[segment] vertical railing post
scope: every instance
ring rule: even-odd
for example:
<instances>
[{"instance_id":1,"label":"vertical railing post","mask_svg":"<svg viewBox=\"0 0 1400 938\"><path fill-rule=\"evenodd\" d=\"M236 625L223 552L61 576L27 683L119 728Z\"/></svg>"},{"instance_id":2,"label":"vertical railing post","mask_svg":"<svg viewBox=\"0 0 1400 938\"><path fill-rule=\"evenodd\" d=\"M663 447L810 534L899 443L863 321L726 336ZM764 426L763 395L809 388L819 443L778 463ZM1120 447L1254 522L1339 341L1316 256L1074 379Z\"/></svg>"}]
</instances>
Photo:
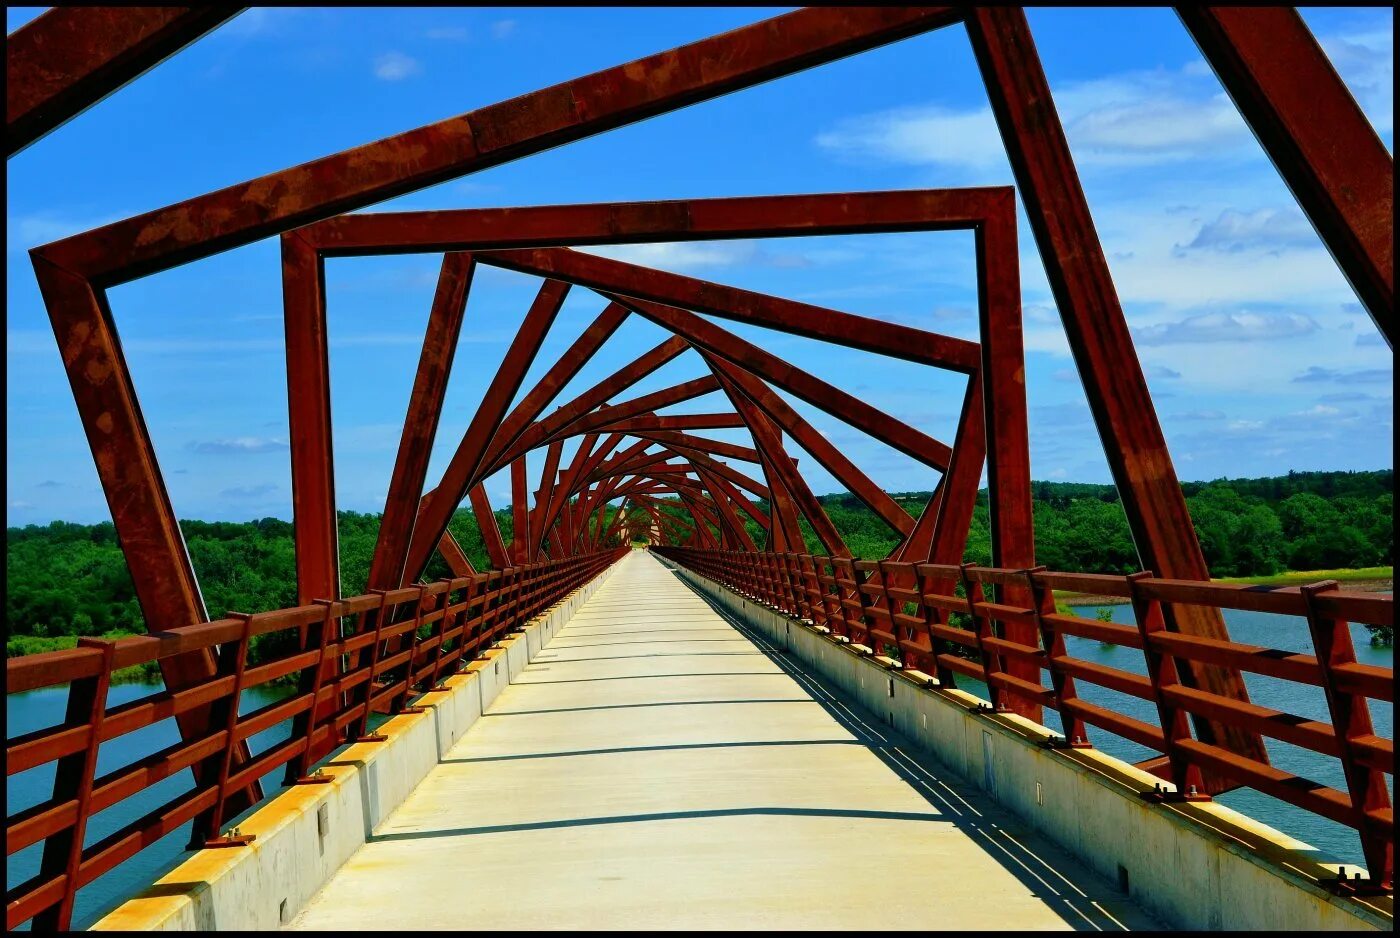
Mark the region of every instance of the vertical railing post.
<instances>
[{"instance_id":1,"label":"vertical railing post","mask_svg":"<svg viewBox=\"0 0 1400 938\"><path fill-rule=\"evenodd\" d=\"M1354 824L1359 833L1369 876L1367 880L1339 878L1336 884L1342 891L1381 893L1393 890L1394 840L1372 818L1390 809L1391 803L1384 773L1379 768L1358 762L1355 744L1364 737L1374 737L1374 729L1366 696L1343 689L1338 680L1338 669L1356 663L1355 649L1348 623L1319 609L1318 595L1339 589L1336 580L1301 587L1300 591L1306 603L1307 618L1352 807Z\"/></svg>"},{"instance_id":2,"label":"vertical railing post","mask_svg":"<svg viewBox=\"0 0 1400 938\"><path fill-rule=\"evenodd\" d=\"M418 593L415 603L415 612L412 628L409 634L409 655L404 674L402 695L391 702L390 711L397 714L411 714L424 712L424 707L408 705L415 681L414 667L419 639L418 633L425 610L427 585L421 582L418 586Z\"/></svg>"},{"instance_id":3,"label":"vertical railing post","mask_svg":"<svg viewBox=\"0 0 1400 938\"><path fill-rule=\"evenodd\" d=\"M334 613L335 601L317 598L313 603L323 607L324 612L319 628L310 625L303 631L302 652L310 647L310 636L314 634L319 655L308 679L308 670L304 668L298 680L298 694L310 693L310 703L306 711L295 716L292 723L291 738L305 737L305 748L287 765L284 776L284 784L314 784L331 782L331 777L319 772L311 775L309 767L313 764L319 727L317 720L318 703L327 672L328 651L337 632ZM332 707L328 722L333 727L336 710Z\"/></svg>"},{"instance_id":4,"label":"vertical railing post","mask_svg":"<svg viewBox=\"0 0 1400 938\"><path fill-rule=\"evenodd\" d=\"M956 688L956 674L942 662L939 656L954 654L949 642L934 634L934 626L947 625L948 615L942 608L934 605L926 598L932 595L943 595L941 587L943 581L934 579L933 574L926 568L920 571L920 565L915 565L914 569L920 595L919 604L929 642L935 670L935 676L940 687L947 689Z\"/></svg>"},{"instance_id":5,"label":"vertical railing post","mask_svg":"<svg viewBox=\"0 0 1400 938\"><path fill-rule=\"evenodd\" d=\"M995 637L990 619L979 612L977 607L986 600L981 582L971 578L968 571L977 564L965 563L959 565L960 580L963 587L967 610L971 622L991 704L990 710L1000 713L1013 711L1005 701L1006 692L994 683L993 676L1002 672L1001 656L987 646L985 640L990 637Z\"/></svg>"},{"instance_id":6,"label":"vertical railing post","mask_svg":"<svg viewBox=\"0 0 1400 938\"><path fill-rule=\"evenodd\" d=\"M1032 603L1034 619L1040 634L1058 712L1064 733L1063 740L1048 737L1045 743L1053 748L1061 745L1073 748L1093 748L1087 737L1087 729L1083 720L1072 711L1069 703L1077 698L1074 678L1065 674L1056 667L1057 660L1067 655L1066 643L1062 633L1047 622L1045 617L1055 613L1055 603L1052 591L1039 582L1037 575L1048 568L1042 565L1022 571Z\"/></svg>"},{"instance_id":7,"label":"vertical railing post","mask_svg":"<svg viewBox=\"0 0 1400 938\"><path fill-rule=\"evenodd\" d=\"M370 731L369 724L375 690L374 684L377 670L381 655L381 636L385 622L391 613L387 600L388 591L376 589L369 591L378 596L380 601L375 611L375 626L367 668L362 712L354 724L354 741L358 743L386 741L387 737L382 734Z\"/></svg>"},{"instance_id":8,"label":"vertical railing post","mask_svg":"<svg viewBox=\"0 0 1400 938\"><path fill-rule=\"evenodd\" d=\"M239 712L253 624L254 616L244 613L231 612L227 616L242 619L242 629L238 641L231 646L227 645L220 651L218 669L221 675L233 674L233 689L225 699L224 725L225 739L216 786L216 800L210 811L195 823L194 834L197 838L201 822L204 829L202 848L211 848L245 846L255 839L253 835L242 835L235 829L225 836L221 834L228 793L228 785L234 754L238 747L237 732Z\"/></svg>"},{"instance_id":9,"label":"vertical railing post","mask_svg":"<svg viewBox=\"0 0 1400 938\"><path fill-rule=\"evenodd\" d=\"M1155 784L1154 791L1143 795L1156 801L1210 801L1201 771L1177 745L1178 741L1192 739L1188 712L1166 699L1163 688L1177 686L1181 682L1174 656L1161 653L1154 648L1153 638L1167 629L1161 601L1143 597L1141 582L1154 576L1150 571L1140 571L1126 577L1143 648L1147 670L1158 712L1167 757L1176 791L1167 793Z\"/></svg>"},{"instance_id":10,"label":"vertical railing post","mask_svg":"<svg viewBox=\"0 0 1400 938\"><path fill-rule=\"evenodd\" d=\"M437 643L431 676L428 685L432 690L440 692L448 689L442 682L444 667L443 663L447 642L447 632L454 617L453 606L451 600L455 579L445 578L441 581L444 585L442 611L437 632Z\"/></svg>"},{"instance_id":11,"label":"vertical railing post","mask_svg":"<svg viewBox=\"0 0 1400 938\"><path fill-rule=\"evenodd\" d=\"M54 801L76 801L76 812L73 824L46 839L40 864L40 877L46 880L60 875L64 876L63 892L60 901L34 916L31 928L36 931L70 931L89 813L116 646L112 641L84 637L78 639L77 648L95 648L102 654L98 672L94 677L73 681L70 685L64 726L88 726L88 743L81 752L60 758L55 766Z\"/></svg>"}]
</instances>

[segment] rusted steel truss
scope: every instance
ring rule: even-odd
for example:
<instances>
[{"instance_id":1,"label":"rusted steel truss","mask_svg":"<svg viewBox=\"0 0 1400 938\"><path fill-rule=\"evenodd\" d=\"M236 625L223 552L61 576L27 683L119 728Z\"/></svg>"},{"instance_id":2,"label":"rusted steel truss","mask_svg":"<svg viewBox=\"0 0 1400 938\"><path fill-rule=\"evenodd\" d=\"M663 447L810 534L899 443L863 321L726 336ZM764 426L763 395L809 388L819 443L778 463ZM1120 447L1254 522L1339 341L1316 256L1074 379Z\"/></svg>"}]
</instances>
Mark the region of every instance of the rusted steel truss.
<instances>
[{"instance_id":1,"label":"rusted steel truss","mask_svg":"<svg viewBox=\"0 0 1400 938\"><path fill-rule=\"evenodd\" d=\"M1390 608L1305 590L1318 661L1277 675L1325 687L1334 736L1283 724L1249 702L1241 671L1265 667L1230 643L1220 610L1248 600L1209 591L1207 571L1025 16L1018 8L806 8L35 248L31 258L151 637L10 662L10 689L71 684L65 724L8 743L9 773L56 761L54 799L10 821L10 852L44 841L41 876L10 893L8 922L68 927L76 889L159 834L193 818L198 842L234 846L220 825L260 795L255 779L276 765L304 783L314 762L347 740L371 740L369 714L401 711L412 696L598 571L629 541L647 541L681 562L823 629L835 640L950 684L957 673L986 680L994 709L1039 720L1046 705L1061 715L1068 745L1088 745L1088 724L1159 749L1154 769L1202 795L1241 785L1295 791L1267 762L1266 735L1342 754L1349 790L1308 796L1305 807L1358 827L1376 884L1390 885L1389 741L1377 744L1365 707L1376 679L1353 661L1343 619L1348 612L1386 619ZM960 21L967 27L1018 186L353 214L386 199ZM281 237L298 608L209 622L119 343L107 288L275 235ZM1296 15L1256 9L1183 9L1181 15L1388 339L1392 331L1391 162ZM1126 590L1139 614L1138 630L1057 616L1049 592L1075 578L1035 568L1016 216L1020 192L1147 576L1095 584L1095 591ZM364 597L340 597L324 259L400 253L444 255ZM574 251L580 246L945 230L974 232L980 325L978 342ZM11 153L232 13L140 10L48 13L8 42ZM964 381L955 438L943 442L730 332L718 322L736 322L952 372ZM458 340L470 321L472 273L483 263L539 278L539 290L440 480L428 489L427 470ZM140 727L104 703L111 668L157 660L180 743L155 763L95 779L96 743ZM783 391L929 468L933 496L914 517L796 411ZM888 559L855 559L800 472L794 444L885 522L900 540ZM178 806L83 849L86 818L152 782L189 768L196 787ZM663 328L671 337L572 399L548 408L631 316ZM1091 673L1064 656L1064 634L1104 637L1145 650L1149 678ZM530 389L524 381L571 290L598 296L599 315ZM1158 704L1160 728L1088 706L1075 694L1075 681L1101 680ZM991 568L961 565L984 467L992 537ZM301 694L263 714L237 715L243 689L295 671ZM491 567L478 572L447 527L465 501L471 504ZM248 666L251 637L295 625L299 650L277 663ZM686 353L700 375L658 391L623 398L637 383ZM292 718L292 741L254 756L245 741L266 724ZM485 482L509 471L511 536L504 537ZM420 580L436 552L455 578L432 585ZM698 430L742 428L748 446L710 438ZM704 400L710 413L664 412Z\"/></svg>"}]
</instances>

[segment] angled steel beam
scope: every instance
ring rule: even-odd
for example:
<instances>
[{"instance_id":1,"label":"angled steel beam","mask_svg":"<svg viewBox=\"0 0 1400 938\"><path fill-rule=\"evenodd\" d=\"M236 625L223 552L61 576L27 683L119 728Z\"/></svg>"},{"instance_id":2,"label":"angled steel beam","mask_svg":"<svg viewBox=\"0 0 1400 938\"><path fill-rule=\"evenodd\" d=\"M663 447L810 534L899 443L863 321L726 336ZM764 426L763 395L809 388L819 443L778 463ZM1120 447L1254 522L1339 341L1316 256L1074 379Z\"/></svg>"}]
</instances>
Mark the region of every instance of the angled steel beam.
<instances>
[{"instance_id":1,"label":"angled steel beam","mask_svg":"<svg viewBox=\"0 0 1400 938\"><path fill-rule=\"evenodd\" d=\"M888 495L762 381L731 363L711 354L702 353L711 367L726 375L743 394L773 420L821 465L901 536L907 535L914 528L914 519Z\"/></svg>"},{"instance_id":2,"label":"angled steel beam","mask_svg":"<svg viewBox=\"0 0 1400 938\"><path fill-rule=\"evenodd\" d=\"M555 437L560 430L592 411L619 393L674 359L690 347L680 337L672 337L622 368L526 429L515 443L485 470L485 475L490 475L520 454L534 448Z\"/></svg>"},{"instance_id":3,"label":"angled steel beam","mask_svg":"<svg viewBox=\"0 0 1400 938\"><path fill-rule=\"evenodd\" d=\"M805 69L955 22L960 14L949 8L818 8L800 10L604 70L106 226L55 244L54 263L109 284L165 269L387 199Z\"/></svg>"},{"instance_id":4,"label":"angled steel beam","mask_svg":"<svg viewBox=\"0 0 1400 938\"><path fill-rule=\"evenodd\" d=\"M757 447L780 478L799 509L809 522L825 548L833 556L850 556L849 550L822 507L803 480L782 445L780 434L771 420L752 403L726 374L717 371L716 375L736 409L748 425Z\"/></svg>"},{"instance_id":5,"label":"angled steel beam","mask_svg":"<svg viewBox=\"0 0 1400 938\"><path fill-rule=\"evenodd\" d=\"M453 576L465 576L474 575L477 571L466 554L450 531L445 531L438 545L438 550Z\"/></svg>"},{"instance_id":6,"label":"angled steel beam","mask_svg":"<svg viewBox=\"0 0 1400 938\"><path fill-rule=\"evenodd\" d=\"M505 449L513 444L525 430L623 323L629 313L624 307L610 303L509 414L494 433L482 462L485 466L493 464Z\"/></svg>"},{"instance_id":7,"label":"angled steel beam","mask_svg":"<svg viewBox=\"0 0 1400 938\"><path fill-rule=\"evenodd\" d=\"M919 461L943 472L951 454L947 446L870 405L691 313L662 304L605 294L684 338L693 345L733 363L750 373L774 384Z\"/></svg>"},{"instance_id":8,"label":"angled steel beam","mask_svg":"<svg viewBox=\"0 0 1400 938\"><path fill-rule=\"evenodd\" d=\"M444 256L386 500L368 580L368 589L395 589L404 584L404 568L419 504L421 500L429 462L462 323L475 265L470 254L452 253Z\"/></svg>"},{"instance_id":9,"label":"angled steel beam","mask_svg":"<svg viewBox=\"0 0 1400 938\"><path fill-rule=\"evenodd\" d=\"M243 7L219 6L194 7L53 7L6 37L7 157L14 155L242 11Z\"/></svg>"},{"instance_id":10,"label":"angled steel beam","mask_svg":"<svg viewBox=\"0 0 1400 938\"><path fill-rule=\"evenodd\" d=\"M493 566L498 569L504 569L512 565L511 558L500 532L498 524L483 483L479 483L471 488L469 496L473 512L481 534L485 548Z\"/></svg>"},{"instance_id":11,"label":"angled steel beam","mask_svg":"<svg viewBox=\"0 0 1400 938\"><path fill-rule=\"evenodd\" d=\"M634 433L657 430L720 429L742 428L745 424L740 416L732 412L718 413L667 415L645 414L619 421L602 423L595 428L618 432Z\"/></svg>"},{"instance_id":12,"label":"angled steel beam","mask_svg":"<svg viewBox=\"0 0 1400 938\"><path fill-rule=\"evenodd\" d=\"M968 373L978 366L977 344L889 322L828 309L563 248L481 252L479 261L524 273L563 280L606 293L618 294L811 338L918 363Z\"/></svg>"},{"instance_id":13,"label":"angled steel beam","mask_svg":"<svg viewBox=\"0 0 1400 938\"><path fill-rule=\"evenodd\" d=\"M411 581L421 575L432 549L463 496L471 487L490 440L506 413L569 291L568 285L548 279L540 289L469 426L435 490L430 494L415 526L405 567L406 578Z\"/></svg>"},{"instance_id":14,"label":"angled steel beam","mask_svg":"<svg viewBox=\"0 0 1400 938\"><path fill-rule=\"evenodd\" d=\"M511 473L513 533L511 547L512 558L517 565L529 562L529 514L527 480L527 457L523 455L511 463Z\"/></svg>"},{"instance_id":15,"label":"angled steel beam","mask_svg":"<svg viewBox=\"0 0 1400 938\"><path fill-rule=\"evenodd\" d=\"M1039 251L1144 569L1166 578L1208 580L1209 575L1112 279L1025 16L1020 8L973 7L965 22ZM1185 673L1192 684L1243 702L1249 697L1239 670L1195 663ZM1181 605L1174 608L1176 629L1186 634L1217 639L1229 639L1219 610ZM1237 752L1268 762L1260 736L1201 722L1207 741L1224 740Z\"/></svg>"},{"instance_id":16,"label":"angled steel beam","mask_svg":"<svg viewBox=\"0 0 1400 938\"><path fill-rule=\"evenodd\" d=\"M1388 343L1393 348L1395 325L1393 282L1394 160L1295 8L1288 7L1177 6L1176 11Z\"/></svg>"}]
</instances>

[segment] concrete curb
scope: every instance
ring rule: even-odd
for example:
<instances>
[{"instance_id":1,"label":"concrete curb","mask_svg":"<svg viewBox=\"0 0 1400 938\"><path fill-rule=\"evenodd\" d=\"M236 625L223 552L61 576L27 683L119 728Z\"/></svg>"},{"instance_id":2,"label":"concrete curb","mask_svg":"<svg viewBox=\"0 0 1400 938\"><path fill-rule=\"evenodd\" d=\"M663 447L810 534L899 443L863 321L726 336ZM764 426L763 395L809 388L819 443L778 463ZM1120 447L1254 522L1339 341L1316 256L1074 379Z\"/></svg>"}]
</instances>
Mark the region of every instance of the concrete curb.
<instances>
[{"instance_id":1,"label":"concrete curb","mask_svg":"<svg viewBox=\"0 0 1400 938\"><path fill-rule=\"evenodd\" d=\"M1052 732L1016 715L972 712L983 700L962 691L933 688L879 656L863 655L806 622L794 620L664 558L659 558L691 585L794 659L794 663L822 678L1105 877L1123 884L1133 899L1169 924L1195 930L1392 930L1393 898L1346 899L1317 886L1316 879L1335 874L1335 864L1325 866L1307 854L1309 846L1217 803L1161 805L1144 802L1137 793L1151 789L1156 777L1096 750L1048 750L1041 744Z\"/></svg>"},{"instance_id":2,"label":"concrete curb","mask_svg":"<svg viewBox=\"0 0 1400 938\"><path fill-rule=\"evenodd\" d=\"M427 693L413 702L427 712L392 716L377 731L389 737L385 742L353 744L331 755L320 767L334 780L327 784L288 787L237 822L242 832L257 835L249 846L197 851L156 882L106 915L90 928L95 931L272 930L289 921L400 804L495 699L616 569L614 564L446 681L447 691Z\"/></svg>"}]
</instances>

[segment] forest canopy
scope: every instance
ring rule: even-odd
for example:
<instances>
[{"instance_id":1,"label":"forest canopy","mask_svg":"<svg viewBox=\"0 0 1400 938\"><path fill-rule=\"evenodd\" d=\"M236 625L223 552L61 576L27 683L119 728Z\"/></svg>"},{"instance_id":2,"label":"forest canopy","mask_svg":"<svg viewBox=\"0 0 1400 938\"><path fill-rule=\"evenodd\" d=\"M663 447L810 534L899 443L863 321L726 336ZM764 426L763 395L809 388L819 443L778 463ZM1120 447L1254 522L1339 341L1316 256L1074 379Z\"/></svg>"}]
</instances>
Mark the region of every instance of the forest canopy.
<instances>
[{"instance_id":1,"label":"forest canopy","mask_svg":"<svg viewBox=\"0 0 1400 938\"><path fill-rule=\"evenodd\" d=\"M1262 576L1281 571L1368 567L1393 563L1393 471L1300 473L1271 478L1185 483L1183 488L1212 576ZM7 529L7 653L39 650L40 645L22 639L146 632L112 523L85 525L57 521L47 525ZM285 607L295 602L292 524L267 518L243 523L186 521L180 524L211 615L229 610L256 611ZM1124 573L1137 570L1137 558L1116 490L1108 485L1036 482L1033 488L1037 561L1055 570ZM856 557L883 558L897 541L890 529L853 496L841 493L819 499ZM343 593L350 596L363 591L378 531L379 515L342 511L339 521ZM454 516L450 528L478 569L489 567L475 518L465 509ZM980 493L965 557L971 562L990 563L986 492ZM914 515L923 508L929 493L898 493L893 496ZM503 537L512 536L509 510L496 513ZM445 576L447 571L436 558L427 578ZM808 531L809 548L820 552L819 543ZM756 542L762 544L761 531L751 523Z\"/></svg>"}]
</instances>

